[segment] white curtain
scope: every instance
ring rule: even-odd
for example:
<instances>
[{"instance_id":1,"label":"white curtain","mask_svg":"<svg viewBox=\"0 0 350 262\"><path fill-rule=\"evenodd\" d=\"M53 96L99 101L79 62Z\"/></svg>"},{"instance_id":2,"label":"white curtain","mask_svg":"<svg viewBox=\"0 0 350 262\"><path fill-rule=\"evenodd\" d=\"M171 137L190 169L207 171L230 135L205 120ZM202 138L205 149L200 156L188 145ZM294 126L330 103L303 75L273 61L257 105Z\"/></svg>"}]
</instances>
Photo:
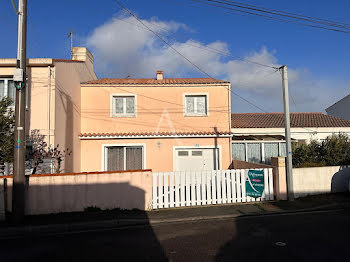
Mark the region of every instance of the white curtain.
<instances>
[{"instance_id":1,"label":"white curtain","mask_svg":"<svg viewBox=\"0 0 350 262\"><path fill-rule=\"evenodd\" d=\"M247 146L248 162L252 162L257 163L261 162L261 144L259 143L248 143Z\"/></svg>"},{"instance_id":2,"label":"white curtain","mask_svg":"<svg viewBox=\"0 0 350 262\"><path fill-rule=\"evenodd\" d=\"M286 143L280 143L280 148L281 150L279 156L284 157L288 156L287 155L286 150Z\"/></svg>"},{"instance_id":3,"label":"white curtain","mask_svg":"<svg viewBox=\"0 0 350 262\"><path fill-rule=\"evenodd\" d=\"M232 155L233 159L244 161L245 161L245 144L243 143L232 143Z\"/></svg>"},{"instance_id":4,"label":"white curtain","mask_svg":"<svg viewBox=\"0 0 350 262\"><path fill-rule=\"evenodd\" d=\"M128 148L126 148L126 170L139 170L143 168L142 165L142 148L132 147Z\"/></svg>"},{"instance_id":5,"label":"white curtain","mask_svg":"<svg viewBox=\"0 0 350 262\"><path fill-rule=\"evenodd\" d=\"M195 113L202 114L206 114L206 96L198 96L197 99L197 112Z\"/></svg>"},{"instance_id":6,"label":"white curtain","mask_svg":"<svg viewBox=\"0 0 350 262\"><path fill-rule=\"evenodd\" d=\"M278 143L265 143L264 146L264 150L265 162L266 164L270 164L271 160L271 157L277 157L278 155Z\"/></svg>"},{"instance_id":7,"label":"white curtain","mask_svg":"<svg viewBox=\"0 0 350 262\"><path fill-rule=\"evenodd\" d=\"M128 97L124 98L126 99L126 112L127 114L131 114L135 113L135 104L134 97Z\"/></svg>"},{"instance_id":8,"label":"white curtain","mask_svg":"<svg viewBox=\"0 0 350 262\"><path fill-rule=\"evenodd\" d=\"M123 98L121 97L115 97L115 113L122 114L123 112Z\"/></svg>"},{"instance_id":9,"label":"white curtain","mask_svg":"<svg viewBox=\"0 0 350 262\"><path fill-rule=\"evenodd\" d=\"M10 80L8 82L8 97L10 97L11 98L13 102L11 103L13 104L15 103L16 91L14 81Z\"/></svg>"},{"instance_id":10,"label":"white curtain","mask_svg":"<svg viewBox=\"0 0 350 262\"><path fill-rule=\"evenodd\" d=\"M192 96L186 96L186 113L188 113L193 114L194 112L194 97Z\"/></svg>"},{"instance_id":11,"label":"white curtain","mask_svg":"<svg viewBox=\"0 0 350 262\"><path fill-rule=\"evenodd\" d=\"M4 96L4 90L5 92L4 88L4 84L5 86L4 80L0 80L0 98L1 100Z\"/></svg>"}]
</instances>

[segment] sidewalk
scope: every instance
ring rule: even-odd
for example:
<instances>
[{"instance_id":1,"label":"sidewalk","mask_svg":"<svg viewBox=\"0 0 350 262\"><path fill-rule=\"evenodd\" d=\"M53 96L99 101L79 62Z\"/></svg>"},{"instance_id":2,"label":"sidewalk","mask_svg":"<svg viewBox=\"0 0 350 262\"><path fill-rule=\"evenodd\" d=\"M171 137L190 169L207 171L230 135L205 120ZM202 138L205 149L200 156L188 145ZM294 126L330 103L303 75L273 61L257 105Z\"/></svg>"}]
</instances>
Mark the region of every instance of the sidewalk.
<instances>
[{"instance_id":1,"label":"sidewalk","mask_svg":"<svg viewBox=\"0 0 350 262\"><path fill-rule=\"evenodd\" d=\"M188 207L168 209L164 209L146 212L138 210L111 210L107 211L93 210L82 212L48 215L28 216L25 225L19 226L4 222L0 224L0 238L17 237L24 237L29 235L58 234L70 232L96 230L129 226L146 225L153 225L161 223L168 223L215 219L223 219L252 216L267 215L283 213L304 212L322 210L336 209L350 207L350 194L335 194L312 196L298 199L292 202L286 201L256 202L219 205Z\"/></svg>"}]
</instances>

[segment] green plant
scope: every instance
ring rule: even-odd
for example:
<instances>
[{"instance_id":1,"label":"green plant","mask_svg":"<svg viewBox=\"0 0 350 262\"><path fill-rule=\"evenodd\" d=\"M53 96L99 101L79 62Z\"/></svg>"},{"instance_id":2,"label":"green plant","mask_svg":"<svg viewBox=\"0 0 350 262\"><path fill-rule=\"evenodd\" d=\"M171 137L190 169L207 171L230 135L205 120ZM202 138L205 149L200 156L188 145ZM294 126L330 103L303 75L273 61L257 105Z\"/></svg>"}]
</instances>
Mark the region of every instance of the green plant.
<instances>
[{"instance_id":1,"label":"green plant","mask_svg":"<svg viewBox=\"0 0 350 262\"><path fill-rule=\"evenodd\" d=\"M10 107L12 104L12 99L8 97L3 97L0 101L0 164L3 164L5 162L13 162L14 140L14 127L15 121L13 109Z\"/></svg>"}]
</instances>

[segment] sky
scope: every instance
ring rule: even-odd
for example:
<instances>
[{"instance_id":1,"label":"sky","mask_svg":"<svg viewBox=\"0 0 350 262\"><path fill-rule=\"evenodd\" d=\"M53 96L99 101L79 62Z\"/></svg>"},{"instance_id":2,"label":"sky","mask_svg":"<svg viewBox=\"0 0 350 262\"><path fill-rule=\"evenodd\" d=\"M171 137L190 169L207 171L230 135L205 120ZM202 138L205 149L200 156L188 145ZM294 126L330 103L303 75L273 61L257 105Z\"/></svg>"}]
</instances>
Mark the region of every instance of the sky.
<instances>
[{"instance_id":1,"label":"sky","mask_svg":"<svg viewBox=\"0 0 350 262\"><path fill-rule=\"evenodd\" d=\"M232 95L232 112L262 112L258 107L267 112L283 112L281 74L271 68L244 61L238 58L273 66L287 65L288 71L291 111L300 112L323 112L329 106L350 93L350 54L348 50L350 46L350 34L346 34L268 20L264 18L233 13L188 0L121 0L123 4L139 17L143 23L163 37L172 47L166 45L134 18L121 9L114 0L69 0L53 1L31 0L28 4L28 57L70 58L70 41L67 37L70 30L74 31L74 46L86 46L94 55L96 72L99 77L134 78L154 78L156 70L164 70L164 77L208 77L175 52L171 47L177 50L206 73L213 77L230 81L233 91L253 103L255 107L235 95ZM245 0L249 4L332 20L350 24L349 12L350 8L350 0L307 0L282 1L272 0ZM17 17L13 10L10 0L0 0L0 58L12 58L16 56L17 30Z\"/></svg>"}]
</instances>

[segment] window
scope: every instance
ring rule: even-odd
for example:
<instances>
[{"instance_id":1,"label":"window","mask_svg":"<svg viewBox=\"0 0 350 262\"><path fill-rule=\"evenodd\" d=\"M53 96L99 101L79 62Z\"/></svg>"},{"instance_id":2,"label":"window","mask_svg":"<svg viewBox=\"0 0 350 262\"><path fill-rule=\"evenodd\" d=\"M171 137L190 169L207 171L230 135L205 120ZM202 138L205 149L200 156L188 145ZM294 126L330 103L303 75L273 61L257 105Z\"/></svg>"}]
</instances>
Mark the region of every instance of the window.
<instances>
[{"instance_id":1,"label":"window","mask_svg":"<svg viewBox=\"0 0 350 262\"><path fill-rule=\"evenodd\" d=\"M135 100L135 96L113 96L112 105L112 115L115 116L126 117L131 116L135 116L136 114L136 109L135 111L136 105Z\"/></svg>"},{"instance_id":2,"label":"window","mask_svg":"<svg viewBox=\"0 0 350 262\"><path fill-rule=\"evenodd\" d=\"M203 152L204 151L192 151L192 156L202 156Z\"/></svg>"},{"instance_id":3,"label":"window","mask_svg":"<svg viewBox=\"0 0 350 262\"><path fill-rule=\"evenodd\" d=\"M271 162L271 157L278 157L279 153L279 144L277 143L264 143L264 150L265 162L266 164L270 164Z\"/></svg>"},{"instance_id":4,"label":"window","mask_svg":"<svg viewBox=\"0 0 350 262\"><path fill-rule=\"evenodd\" d=\"M186 95L185 98L185 115L202 116L206 116L207 114L207 96L205 95Z\"/></svg>"},{"instance_id":5,"label":"window","mask_svg":"<svg viewBox=\"0 0 350 262\"><path fill-rule=\"evenodd\" d=\"M14 81L10 79L1 79L0 77L0 99L1 99L6 96L11 98L13 102L12 103L13 106L15 102L16 91L14 83Z\"/></svg>"},{"instance_id":6,"label":"window","mask_svg":"<svg viewBox=\"0 0 350 262\"><path fill-rule=\"evenodd\" d=\"M112 146L110 147L106 147L105 156L105 166L106 171L111 171L132 170L138 170L143 169L143 147L131 146Z\"/></svg>"},{"instance_id":7,"label":"window","mask_svg":"<svg viewBox=\"0 0 350 262\"><path fill-rule=\"evenodd\" d=\"M178 151L178 156L188 156L189 154L189 152L187 151Z\"/></svg>"},{"instance_id":8,"label":"window","mask_svg":"<svg viewBox=\"0 0 350 262\"><path fill-rule=\"evenodd\" d=\"M246 160L245 144L243 143L233 143L232 146L232 153L233 159L244 161Z\"/></svg>"}]
</instances>

